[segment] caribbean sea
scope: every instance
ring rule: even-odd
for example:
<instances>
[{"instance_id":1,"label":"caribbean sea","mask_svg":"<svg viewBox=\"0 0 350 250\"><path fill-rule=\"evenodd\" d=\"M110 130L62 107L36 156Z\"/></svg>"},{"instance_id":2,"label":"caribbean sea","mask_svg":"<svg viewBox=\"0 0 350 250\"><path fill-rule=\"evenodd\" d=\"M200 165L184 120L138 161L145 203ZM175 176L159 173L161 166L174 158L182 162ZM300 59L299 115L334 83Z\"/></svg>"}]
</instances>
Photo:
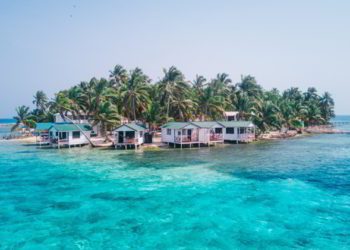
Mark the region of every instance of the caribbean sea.
<instances>
[{"instance_id":1,"label":"caribbean sea","mask_svg":"<svg viewBox=\"0 0 350 250\"><path fill-rule=\"evenodd\" d=\"M0 249L296 249L349 249L350 243L350 135L320 135L270 142L262 142L244 145L233 145L196 149L175 149L147 152L123 151L81 148L54 150L21 145L11 141L0 142Z\"/></svg>"}]
</instances>

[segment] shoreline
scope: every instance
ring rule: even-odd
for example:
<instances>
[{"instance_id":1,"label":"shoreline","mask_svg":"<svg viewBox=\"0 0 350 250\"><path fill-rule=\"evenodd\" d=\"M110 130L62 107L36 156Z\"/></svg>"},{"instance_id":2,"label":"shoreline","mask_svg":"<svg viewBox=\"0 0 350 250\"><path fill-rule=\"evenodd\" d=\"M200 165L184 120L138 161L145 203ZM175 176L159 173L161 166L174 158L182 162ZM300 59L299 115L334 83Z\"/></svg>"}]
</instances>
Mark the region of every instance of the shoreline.
<instances>
[{"instance_id":1,"label":"shoreline","mask_svg":"<svg viewBox=\"0 0 350 250\"><path fill-rule=\"evenodd\" d=\"M302 133L295 130L289 130L284 132L278 131L272 131L267 133L261 134L256 136L256 139L252 142L273 141L278 140L282 140L307 136L325 134L350 134L350 131L343 131L335 128L331 126L326 125L324 126L313 126L303 129ZM28 144L36 144L36 136L24 136L22 137L13 138L5 139L0 139L0 142L5 141L12 142L16 142ZM155 137L153 143L149 144L144 144L142 149L149 150L157 150L162 149L167 147L167 145L161 142L160 137ZM95 148L112 148L114 143L110 142L105 142L105 137L97 137L92 140L96 143Z\"/></svg>"}]
</instances>

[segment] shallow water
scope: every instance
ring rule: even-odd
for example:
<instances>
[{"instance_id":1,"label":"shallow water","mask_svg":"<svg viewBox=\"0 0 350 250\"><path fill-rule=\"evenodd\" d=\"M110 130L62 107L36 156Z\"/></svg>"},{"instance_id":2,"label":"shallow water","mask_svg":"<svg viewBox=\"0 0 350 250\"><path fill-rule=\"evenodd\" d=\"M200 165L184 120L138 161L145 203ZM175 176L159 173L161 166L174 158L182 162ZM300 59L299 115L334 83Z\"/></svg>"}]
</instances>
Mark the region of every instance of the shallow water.
<instances>
[{"instance_id":1,"label":"shallow water","mask_svg":"<svg viewBox=\"0 0 350 250\"><path fill-rule=\"evenodd\" d=\"M156 152L144 152L105 150L82 148L55 150L47 150L5 142L0 142L0 249L184 249L254 249L258 248L285 249L295 248L322 249L348 249L350 245L350 135L320 135L289 140L212 148L167 150Z\"/></svg>"}]
</instances>

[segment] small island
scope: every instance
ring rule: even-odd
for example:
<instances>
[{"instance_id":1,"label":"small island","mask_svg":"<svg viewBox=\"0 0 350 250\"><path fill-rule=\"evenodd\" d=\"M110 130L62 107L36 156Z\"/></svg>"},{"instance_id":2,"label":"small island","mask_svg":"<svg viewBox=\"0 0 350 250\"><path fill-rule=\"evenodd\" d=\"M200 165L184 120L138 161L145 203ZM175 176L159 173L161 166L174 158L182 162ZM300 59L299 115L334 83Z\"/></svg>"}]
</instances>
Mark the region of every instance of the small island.
<instances>
[{"instance_id":1,"label":"small island","mask_svg":"<svg viewBox=\"0 0 350 250\"><path fill-rule=\"evenodd\" d=\"M82 123L91 125L91 133L100 138L104 138L102 145L111 145L106 142L112 142L116 148L118 144L112 133L123 124L133 123L143 126L149 132L159 131L162 126L167 127L168 122L192 122L192 125L209 129L214 128L215 124L209 126L207 122L203 125L193 124L195 122L227 121L227 115L233 115L232 121L250 121L254 126L254 130L249 130L249 126L237 126L237 132L248 133L254 132L259 139L268 139L292 137L304 131L319 132L331 131L326 127L334 116L334 102L330 93L326 92L320 95L315 88L311 87L304 92L294 86L281 92L277 89L265 90L252 75L241 76L241 81L234 84L227 73L220 73L210 80L201 75L196 75L195 79L191 81L187 80L182 72L174 66L163 70L163 76L159 81L153 82L139 67L129 71L120 65L116 65L110 73L108 78L93 78L89 81L83 81L71 88L59 91L51 100L43 91L36 91L33 102L36 108L32 110L27 106L20 106L16 109L17 115L13 118L17 121L12 130L24 127L28 129L45 126L50 127L51 123ZM225 137L212 130L211 136L216 138L216 142L224 141ZM136 142L126 143L136 147L144 142L142 131L142 143ZM78 130L84 133L80 127L70 128L70 131ZM90 135L83 142L87 144L91 142ZM221 122L216 130L225 129ZM180 138L190 138L181 134ZM169 139L161 141L169 144ZM228 129L234 129L234 124ZM54 129L54 134L59 130Z\"/></svg>"}]
</instances>

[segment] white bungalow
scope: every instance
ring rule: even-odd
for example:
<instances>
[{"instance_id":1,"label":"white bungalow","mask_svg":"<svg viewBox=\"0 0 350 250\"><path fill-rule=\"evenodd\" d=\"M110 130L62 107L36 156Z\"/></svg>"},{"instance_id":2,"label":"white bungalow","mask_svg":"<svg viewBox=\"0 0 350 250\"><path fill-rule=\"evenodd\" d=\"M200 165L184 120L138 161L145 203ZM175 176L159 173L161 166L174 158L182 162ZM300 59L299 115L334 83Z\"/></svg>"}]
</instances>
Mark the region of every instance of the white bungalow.
<instances>
[{"instance_id":1,"label":"white bungalow","mask_svg":"<svg viewBox=\"0 0 350 250\"><path fill-rule=\"evenodd\" d=\"M120 126L114 130L114 142L115 148L122 148L127 149L132 147L136 149L141 146L144 142L144 135L147 129L135 123L128 123Z\"/></svg>"},{"instance_id":2,"label":"white bungalow","mask_svg":"<svg viewBox=\"0 0 350 250\"><path fill-rule=\"evenodd\" d=\"M50 141L49 130L53 124L54 123L36 123L35 132L36 140L36 144L41 146L42 145L46 145L50 144Z\"/></svg>"},{"instance_id":3,"label":"white bungalow","mask_svg":"<svg viewBox=\"0 0 350 250\"><path fill-rule=\"evenodd\" d=\"M225 142L233 142L237 143L242 142L249 142L254 141L255 137L255 125L250 121L220 121L219 123L224 127L223 138Z\"/></svg>"},{"instance_id":4,"label":"white bungalow","mask_svg":"<svg viewBox=\"0 0 350 250\"><path fill-rule=\"evenodd\" d=\"M49 131L49 135L52 147L64 147L79 146L86 145L90 143L90 138L92 129L89 124L83 124L63 123L55 123L50 127Z\"/></svg>"},{"instance_id":5,"label":"white bungalow","mask_svg":"<svg viewBox=\"0 0 350 250\"><path fill-rule=\"evenodd\" d=\"M226 121L238 121L238 118L239 112L235 111L225 111L224 113L224 117Z\"/></svg>"},{"instance_id":6,"label":"white bungalow","mask_svg":"<svg viewBox=\"0 0 350 250\"><path fill-rule=\"evenodd\" d=\"M184 144L192 147L193 144L199 147L204 144L208 146L214 144L219 143L223 143L223 126L217 122L170 122L162 126L162 142L175 147L178 145L182 148Z\"/></svg>"},{"instance_id":7,"label":"white bungalow","mask_svg":"<svg viewBox=\"0 0 350 250\"><path fill-rule=\"evenodd\" d=\"M93 121L93 116L87 114L81 111L79 115L74 115L70 112L67 112L67 113L63 115L63 118L60 113L57 113L54 115L54 119L55 123L65 123L84 124L90 124L91 128L92 127L91 136L100 134L101 132L101 124L99 123L95 124L97 125L92 126L91 122L92 119Z\"/></svg>"}]
</instances>

